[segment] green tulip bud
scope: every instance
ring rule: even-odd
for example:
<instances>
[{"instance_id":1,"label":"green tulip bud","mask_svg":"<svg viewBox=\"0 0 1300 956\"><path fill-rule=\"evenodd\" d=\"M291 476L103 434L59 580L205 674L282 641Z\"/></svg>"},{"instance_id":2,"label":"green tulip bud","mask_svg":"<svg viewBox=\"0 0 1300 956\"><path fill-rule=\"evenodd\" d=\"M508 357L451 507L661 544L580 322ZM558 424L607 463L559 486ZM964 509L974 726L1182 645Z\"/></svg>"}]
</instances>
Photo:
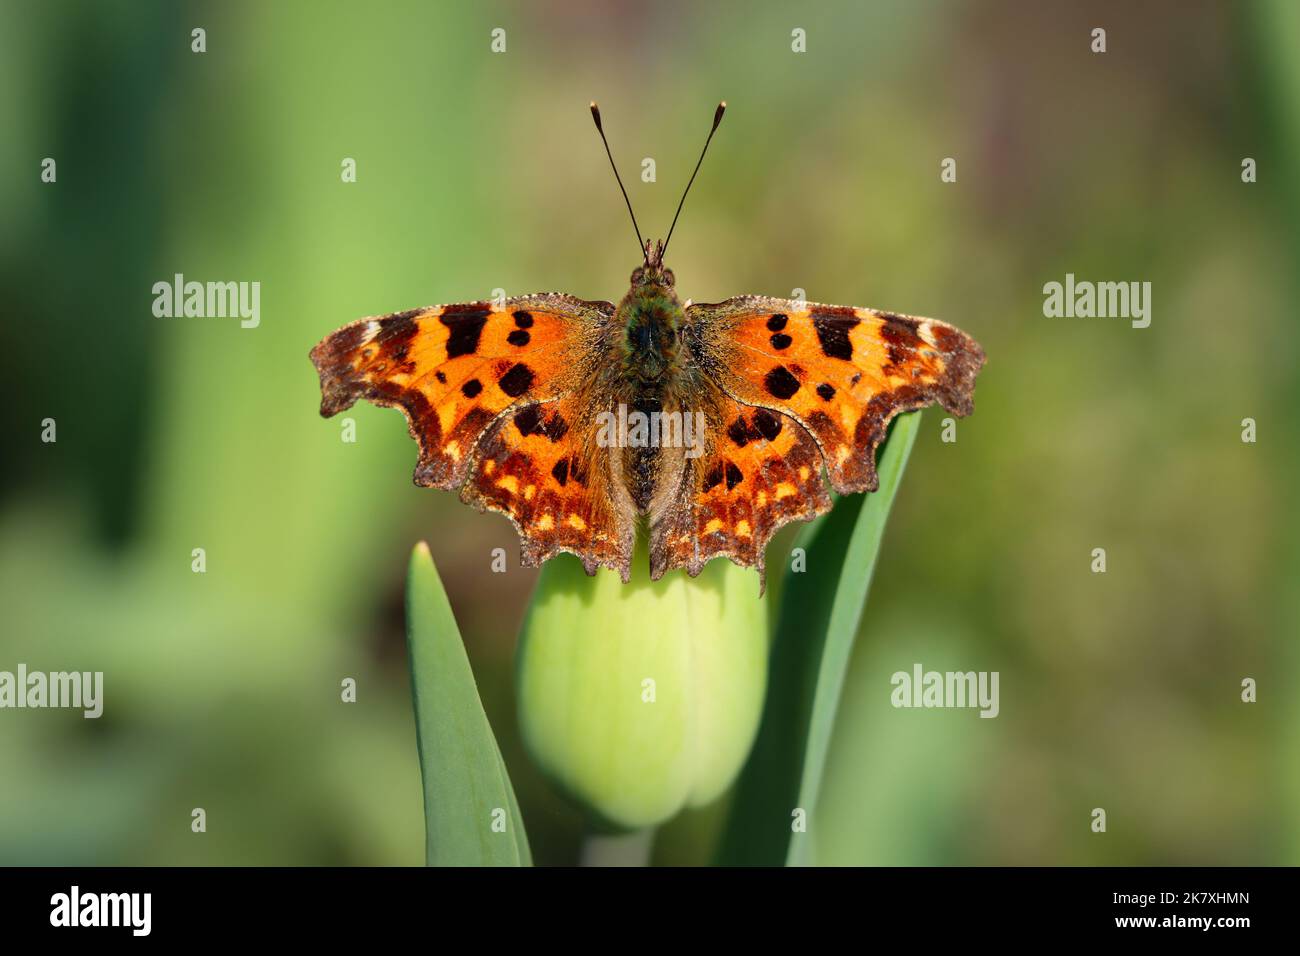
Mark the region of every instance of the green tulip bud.
<instances>
[{"instance_id":1,"label":"green tulip bud","mask_svg":"<svg viewBox=\"0 0 1300 956\"><path fill-rule=\"evenodd\" d=\"M521 635L517 663L518 708L524 742L543 772L603 825L632 830L661 824L684 808L708 804L728 789L748 754L756 734L765 692L768 641L767 602L760 596L757 575L722 558L709 563L696 579L676 570L651 583L644 549L637 547L631 581L624 585L616 573L605 569L588 578L575 558L563 555L545 564Z\"/></svg>"}]
</instances>

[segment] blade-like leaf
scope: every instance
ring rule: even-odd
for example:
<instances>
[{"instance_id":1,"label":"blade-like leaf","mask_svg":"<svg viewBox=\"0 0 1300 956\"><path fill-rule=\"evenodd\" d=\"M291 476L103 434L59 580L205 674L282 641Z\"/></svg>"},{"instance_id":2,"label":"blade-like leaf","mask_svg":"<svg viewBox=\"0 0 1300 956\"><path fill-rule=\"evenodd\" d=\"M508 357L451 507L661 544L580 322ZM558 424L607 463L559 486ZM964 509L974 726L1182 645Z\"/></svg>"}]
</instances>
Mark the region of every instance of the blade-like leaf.
<instances>
[{"instance_id":1,"label":"blade-like leaf","mask_svg":"<svg viewBox=\"0 0 1300 956\"><path fill-rule=\"evenodd\" d=\"M879 487L876 493L839 497L832 511L803 529L793 546L804 549L807 566L802 573L787 571L771 652L769 691L757 742L738 783L718 859L724 865L795 865L809 862L810 843L793 829L797 811L802 811L811 828L844 677L862 614L886 520L918 430L921 415L918 411L897 417L878 458Z\"/></svg>"},{"instance_id":2,"label":"blade-like leaf","mask_svg":"<svg viewBox=\"0 0 1300 956\"><path fill-rule=\"evenodd\" d=\"M484 711L456 621L428 549L423 542L415 547L409 565L406 596L408 649L425 807L427 864L439 866L531 865L531 856L517 802L500 751Z\"/></svg>"}]
</instances>

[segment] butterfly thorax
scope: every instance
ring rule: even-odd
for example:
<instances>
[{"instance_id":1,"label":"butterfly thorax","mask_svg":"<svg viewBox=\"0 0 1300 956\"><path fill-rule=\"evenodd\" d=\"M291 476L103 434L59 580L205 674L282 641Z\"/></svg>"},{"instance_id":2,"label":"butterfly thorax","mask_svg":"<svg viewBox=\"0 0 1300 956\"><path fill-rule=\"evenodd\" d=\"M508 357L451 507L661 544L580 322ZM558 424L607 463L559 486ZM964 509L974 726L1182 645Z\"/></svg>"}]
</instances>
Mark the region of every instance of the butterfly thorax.
<instances>
[{"instance_id":1,"label":"butterfly thorax","mask_svg":"<svg viewBox=\"0 0 1300 956\"><path fill-rule=\"evenodd\" d=\"M641 267L634 272L630 289L618 306L613 323L617 335L616 350L623 382L632 389L656 392L671 388L681 370L680 330L684 322L684 312L673 287L672 273L666 270Z\"/></svg>"},{"instance_id":2,"label":"butterfly thorax","mask_svg":"<svg viewBox=\"0 0 1300 956\"><path fill-rule=\"evenodd\" d=\"M619 355L622 374L627 383L655 390L671 386L680 370L680 346L678 337L683 318L682 307L669 289L666 294L639 294L624 301L616 321L620 329Z\"/></svg>"}]
</instances>

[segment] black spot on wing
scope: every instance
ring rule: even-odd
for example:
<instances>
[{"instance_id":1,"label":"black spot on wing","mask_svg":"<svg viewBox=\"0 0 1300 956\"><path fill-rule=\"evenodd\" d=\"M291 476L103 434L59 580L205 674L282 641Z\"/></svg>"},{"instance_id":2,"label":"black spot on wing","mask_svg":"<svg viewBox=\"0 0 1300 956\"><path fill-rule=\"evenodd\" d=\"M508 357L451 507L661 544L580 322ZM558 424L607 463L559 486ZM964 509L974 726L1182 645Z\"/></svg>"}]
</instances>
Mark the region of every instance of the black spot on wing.
<instances>
[{"instance_id":1,"label":"black spot on wing","mask_svg":"<svg viewBox=\"0 0 1300 956\"><path fill-rule=\"evenodd\" d=\"M743 416L739 416L727 429L727 435L736 446L743 447L751 440L751 433L750 428Z\"/></svg>"},{"instance_id":2,"label":"black spot on wing","mask_svg":"<svg viewBox=\"0 0 1300 956\"><path fill-rule=\"evenodd\" d=\"M482 331L490 311L487 307L472 307L453 312L448 311L439 316L440 321L450 330L446 346L447 358L473 354L477 351Z\"/></svg>"},{"instance_id":3,"label":"black spot on wing","mask_svg":"<svg viewBox=\"0 0 1300 956\"><path fill-rule=\"evenodd\" d=\"M851 360L853 351L849 336L850 330L860 322L851 309L814 311L811 316L823 353L829 357L845 360Z\"/></svg>"},{"instance_id":4,"label":"black spot on wing","mask_svg":"<svg viewBox=\"0 0 1300 956\"><path fill-rule=\"evenodd\" d=\"M771 334L770 343L773 348L779 351L788 348L792 343L792 338L787 334L780 332Z\"/></svg>"},{"instance_id":5,"label":"black spot on wing","mask_svg":"<svg viewBox=\"0 0 1300 956\"><path fill-rule=\"evenodd\" d=\"M770 370L765 377L765 387L770 394L779 399L785 400L790 398L800 389L800 382L785 366L779 365Z\"/></svg>"},{"instance_id":6,"label":"black spot on wing","mask_svg":"<svg viewBox=\"0 0 1300 956\"><path fill-rule=\"evenodd\" d=\"M513 313L513 317L516 325L519 329L529 329L534 323L533 316L529 312L522 310L518 310Z\"/></svg>"},{"instance_id":7,"label":"black spot on wing","mask_svg":"<svg viewBox=\"0 0 1300 956\"><path fill-rule=\"evenodd\" d=\"M777 313L769 316L766 325L768 330L774 332L779 332L784 329L788 321L787 314Z\"/></svg>"},{"instance_id":8,"label":"black spot on wing","mask_svg":"<svg viewBox=\"0 0 1300 956\"><path fill-rule=\"evenodd\" d=\"M830 401L836 393L836 389L828 383L822 383L817 386L817 394L825 401Z\"/></svg>"},{"instance_id":9,"label":"black spot on wing","mask_svg":"<svg viewBox=\"0 0 1300 956\"><path fill-rule=\"evenodd\" d=\"M541 431L541 407L537 405L531 405L521 410L514 415L513 422L522 436L527 437Z\"/></svg>"},{"instance_id":10,"label":"black spot on wing","mask_svg":"<svg viewBox=\"0 0 1300 956\"><path fill-rule=\"evenodd\" d=\"M560 441L567 433L569 429L568 423L558 411L553 413L547 419L544 405L534 404L522 409L514 415L513 420L521 435L525 437L532 435L542 435L554 443Z\"/></svg>"},{"instance_id":11,"label":"black spot on wing","mask_svg":"<svg viewBox=\"0 0 1300 956\"><path fill-rule=\"evenodd\" d=\"M781 431L782 425L778 415L764 408L753 409L752 420L748 420L741 414L727 429L727 435L737 447L745 447L748 443L756 441L773 441Z\"/></svg>"},{"instance_id":12,"label":"black spot on wing","mask_svg":"<svg viewBox=\"0 0 1300 956\"><path fill-rule=\"evenodd\" d=\"M703 481L703 491L707 493L719 484L724 480L724 469L722 463L718 462L713 465L705 475Z\"/></svg>"},{"instance_id":13,"label":"black spot on wing","mask_svg":"<svg viewBox=\"0 0 1300 956\"><path fill-rule=\"evenodd\" d=\"M526 392L531 386L534 380L534 374L528 366L522 363L516 363L499 378L498 384L504 393L511 397L518 397Z\"/></svg>"},{"instance_id":14,"label":"black spot on wing","mask_svg":"<svg viewBox=\"0 0 1300 956\"><path fill-rule=\"evenodd\" d=\"M529 332L523 329L515 329L510 332L507 337L508 344L518 347L522 347L528 344L531 337Z\"/></svg>"},{"instance_id":15,"label":"black spot on wing","mask_svg":"<svg viewBox=\"0 0 1300 956\"><path fill-rule=\"evenodd\" d=\"M743 481L743 474L739 468L732 462L727 462L725 468L725 477L727 489L730 492L735 486Z\"/></svg>"},{"instance_id":16,"label":"black spot on wing","mask_svg":"<svg viewBox=\"0 0 1300 956\"><path fill-rule=\"evenodd\" d=\"M780 417L767 409L760 408L755 411L753 419L753 425L761 437L769 442L774 440L782 430L782 425Z\"/></svg>"},{"instance_id":17,"label":"black spot on wing","mask_svg":"<svg viewBox=\"0 0 1300 956\"><path fill-rule=\"evenodd\" d=\"M545 424L544 428L544 432L550 441L554 443L560 441L567 433L569 426L567 422L557 410Z\"/></svg>"},{"instance_id":18,"label":"black spot on wing","mask_svg":"<svg viewBox=\"0 0 1300 956\"><path fill-rule=\"evenodd\" d=\"M463 395L469 398L474 398L482 392L483 386L479 379L475 378L467 381L460 387ZM443 373L437 373L441 376Z\"/></svg>"}]
</instances>

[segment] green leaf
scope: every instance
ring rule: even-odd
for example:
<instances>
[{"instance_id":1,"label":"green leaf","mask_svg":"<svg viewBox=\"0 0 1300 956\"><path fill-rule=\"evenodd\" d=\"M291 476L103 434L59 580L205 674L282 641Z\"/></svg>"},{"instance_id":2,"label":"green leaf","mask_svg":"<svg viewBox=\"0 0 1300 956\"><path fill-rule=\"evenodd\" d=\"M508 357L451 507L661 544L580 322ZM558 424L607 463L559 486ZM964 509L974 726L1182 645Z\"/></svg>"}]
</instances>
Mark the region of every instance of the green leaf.
<instances>
[{"instance_id":1,"label":"green leaf","mask_svg":"<svg viewBox=\"0 0 1300 956\"><path fill-rule=\"evenodd\" d=\"M859 626L886 521L920 424L920 412L898 416L878 457L879 488L875 493L840 497L831 512L807 526L793 544L806 552L806 571L786 573L771 652L769 692L756 744L738 784L719 852L719 862L725 865L797 865L809 863L811 843L807 835L793 833L794 810L801 809L812 828L837 708L853 644Z\"/></svg>"},{"instance_id":2,"label":"green leaf","mask_svg":"<svg viewBox=\"0 0 1300 956\"><path fill-rule=\"evenodd\" d=\"M406 603L408 650L425 807L427 864L433 866L531 866L531 855L513 788L482 704L454 615L426 544L420 542L413 551L408 572ZM505 819L504 833L493 823Z\"/></svg>"}]
</instances>

